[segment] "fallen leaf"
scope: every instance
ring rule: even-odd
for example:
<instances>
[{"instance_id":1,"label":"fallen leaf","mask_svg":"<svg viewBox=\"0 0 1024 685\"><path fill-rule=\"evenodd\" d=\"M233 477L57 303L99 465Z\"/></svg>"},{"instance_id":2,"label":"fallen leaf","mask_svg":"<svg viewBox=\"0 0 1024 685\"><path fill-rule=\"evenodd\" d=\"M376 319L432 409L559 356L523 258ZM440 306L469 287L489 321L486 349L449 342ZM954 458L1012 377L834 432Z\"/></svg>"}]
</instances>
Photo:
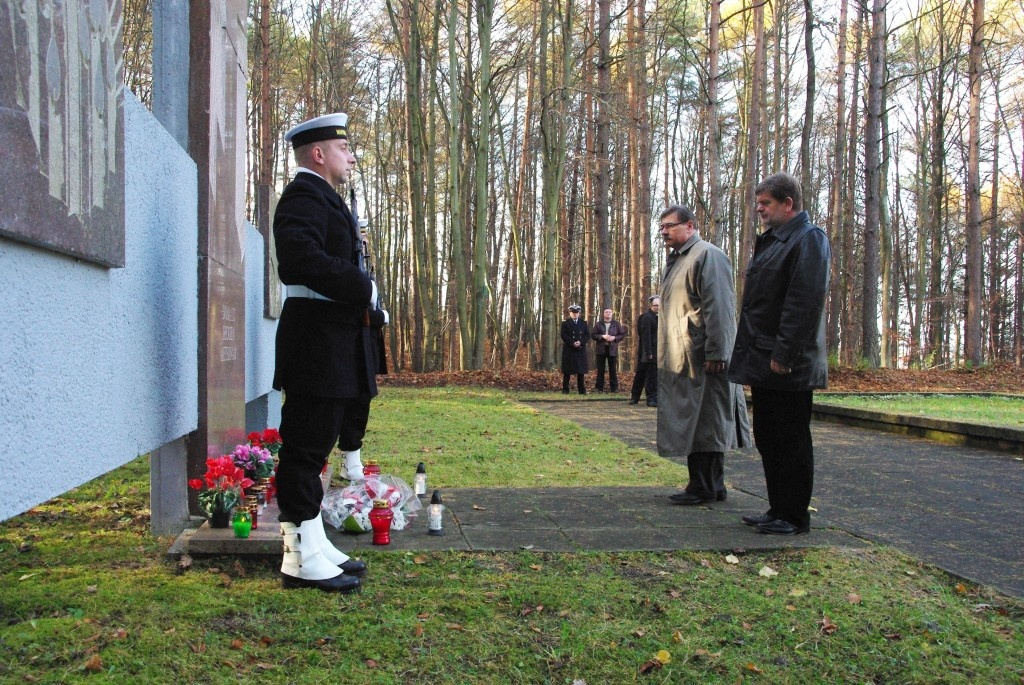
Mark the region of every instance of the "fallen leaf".
<instances>
[{"instance_id":1,"label":"fallen leaf","mask_svg":"<svg viewBox=\"0 0 1024 685\"><path fill-rule=\"evenodd\" d=\"M903 639L902 634L898 633L887 633L889 634L884 634L884 638L891 641L898 641Z\"/></svg>"},{"instance_id":2,"label":"fallen leaf","mask_svg":"<svg viewBox=\"0 0 1024 685\"><path fill-rule=\"evenodd\" d=\"M729 563L730 564L738 564L739 562L739 558L732 554L730 554L725 557L725 561Z\"/></svg>"},{"instance_id":3,"label":"fallen leaf","mask_svg":"<svg viewBox=\"0 0 1024 685\"><path fill-rule=\"evenodd\" d=\"M267 636L261 636L259 641L259 645L263 647L268 647L272 645L276 641L272 638Z\"/></svg>"},{"instance_id":4,"label":"fallen leaf","mask_svg":"<svg viewBox=\"0 0 1024 685\"><path fill-rule=\"evenodd\" d=\"M831 622L827 615L824 615L822 619L818 622L820 623L822 632L827 635L831 635L835 633L839 627L835 624Z\"/></svg>"},{"instance_id":5,"label":"fallen leaf","mask_svg":"<svg viewBox=\"0 0 1024 685\"><path fill-rule=\"evenodd\" d=\"M526 509L521 511L523 512L521 513L528 514L532 513L532 509ZM532 544L530 547L532 548Z\"/></svg>"},{"instance_id":6,"label":"fallen leaf","mask_svg":"<svg viewBox=\"0 0 1024 685\"><path fill-rule=\"evenodd\" d=\"M751 623L746 622L742 622L742 627L746 630L751 630L753 626Z\"/></svg>"},{"instance_id":7,"label":"fallen leaf","mask_svg":"<svg viewBox=\"0 0 1024 685\"><path fill-rule=\"evenodd\" d=\"M655 657L658 661L664 665L670 663L672 659L669 651L663 649L658 651Z\"/></svg>"},{"instance_id":8,"label":"fallen leaf","mask_svg":"<svg viewBox=\"0 0 1024 685\"><path fill-rule=\"evenodd\" d=\"M95 654L88 659L84 665L84 669L91 672L98 672L103 670L103 665L99 655Z\"/></svg>"},{"instance_id":9,"label":"fallen leaf","mask_svg":"<svg viewBox=\"0 0 1024 685\"><path fill-rule=\"evenodd\" d=\"M646 662L640 667L640 673L643 674L662 668L665 665L656 659L651 659Z\"/></svg>"},{"instance_id":10,"label":"fallen leaf","mask_svg":"<svg viewBox=\"0 0 1024 685\"><path fill-rule=\"evenodd\" d=\"M180 558L178 562L178 570L182 572L187 571L192 565L193 561L191 556L187 554L183 554Z\"/></svg>"},{"instance_id":11,"label":"fallen leaf","mask_svg":"<svg viewBox=\"0 0 1024 685\"><path fill-rule=\"evenodd\" d=\"M426 564L429 558L423 555L422 555L418 555L412 558L415 564Z\"/></svg>"},{"instance_id":12,"label":"fallen leaf","mask_svg":"<svg viewBox=\"0 0 1024 685\"><path fill-rule=\"evenodd\" d=\"M372 659L366 659L364 663L369 668L374 669L378 667L378 663L376 660Z\"/></svg>"},{"instance_id":13,"label":"fallen leaf","mask_svg":"<svg viewBox=\"0 0 1024 685\"><path fill-rule=\"evenodd\" d=\"M237 575L242 578L246 577L246 573L244 568L241 563L237 558L234 563L233 568Z\"/></svg>"},{"instance_id":14,"label":"fallen leaf","mask_svg":"<svg viewBox=\"0 0 1024 685\"><path fill-rule=\"evenodd\" d=\"M234 650L240 650L244 648L244 644L241 639L235 638L231 643L230 648Z\"/></svg>"},{"instance_id":15,"label":"fallen leaf","mask_svg":"<svg viewBox=\"0 0 1024 685\"><path fill-rule=\"evenodd\" d=\"M701 559L700 562L701 566L705 567L706 568L711 568L711 563L706 559Z\"/></svg>"},{"instance_id":16,"label":"fallen leaf","mask_svg":"<svg viewBox=\"0 0 1024 685\"><path fill-rule=\"evenodd\" d=\"M543 569L543 566L538 564L532 564L528 567L534 570L539 571Z\"/></svg>"},{"instance_id":17,"label":"fallen leaf","mask_svg":"<svg viewBox=\"0 0 1024 685\"><path fill-rule=\"evenodd\" d=\"M472 509L480 511L486 511L486 508L482 506L476 504L472 504Z\"/></svg>"},{"instance_id":18,"label":"fallen leaf","mask_svg":"<svg viewBox=\"0 0 1024 685\"><path fill-rule=\"evenodd\" d=\"M961 582L962 583L958 583L955 587L955 591L960 594L967 594L967 588L965 584Z\"/></svg>"},{"instance_id":19,"label":"fallen leaf","mask_svg":"<svg viewBox=\"0 0 1024 685\"><path fill-rule=\"evenodd\" d=\"M679 599L684 595L680 590L672 589L667 591L669 596L674 599Z\"/></svg>"},{"instance_id":20,"label":"fallen leaf","mask_svg":"<svg viewBox=\"0 0 1024 685\"><path fill-rule=\"evenodd\" d=\"M812 506L808 506L808 510L814 512L818 512L819 510Z\"/></svg>"},{"instance_id":21,"label":"fallen leaf","mask_svg":"<svg viewBox=\"0 0 1024 685\"><path fill-rule=\"evenodd\" d=\"M526 616L532 613L533 613L534 609L531 607L524 607L520 612L521 617L522 616Z\"/></svg>"},{"instance_id":22,"label":"fallen leaf","mask_svg":"<svg viewBox=\"0 0 1024 685\"><path fill-rule=\"evenodd\" d=\"M849 593L846 598L851 604L859 604L861 601L861 596L856 593Z\"/></svg>"},{"instance_id":23,"label":"fallen leaf","mask_svg":"<svg viewBox=\"0 0 1024 685\"><path fill-rule=\"evenodd\" d=\"M234 583L231 577L225 573L221 573L219 576L223 587L229 587Z\"/></svg>"},{"instance_id":24,"label":"fallen leaf","mask_svg":"<svg viewBox=\"0 0 1024 685\"><path fill-rule=\"evenodd\" d=\"M748 662L744 667L749 671L759 674L763 673L763 670L758 667L752 662Z\"/></svg>"},{"instance_id":25,"label":"fallen leaf","mask_svg":"<svg viewBox=\"0 0 1024 685\"><path fill-rule=\"evenodd\" d=\"M114 634L114 638L121 640L125 639L128 635L128 630L121 628L123 629L117 629Z\"/></svg>"},{"instance_id":26,"label":"fallen leaf","mask_svg":"<svg viewBox=\"0 0 1024 685\"><path fill-rule=\"evenodd\" d=\"M683 637L681 631L675 630L672 635L673 642L678 643L682 643Z\"/></svg>"},{"instance_id":27,"label":"fallen leaf","mask_svg":"<svg viewBox=\"0 0 1024 685\"><path fill-rule=\"evenodd\" d=\"M417 623L415 626L413 631L414 637L420 637L424 634L424 629L422 623Z\"/></svg>"},{"instance_id":28,"label":"fallen leaf","mask_svg":"<svg viewBox=\"0 0 1024 685\"><path fill-rule=\"evenodd\" d=\"M200 654L204 653L207 649L205 643L190 644L190 642L189 647L193 653Z\"/></svg>"},{"instance_id":29,"label":"fallen leaf","mask_svg":"<svg viewBox=\"0 0 1024 685\"><path fill-rule=\"evenodd\" d=\"M432 615L429 613L419 613L421 614L417 614L416 618L422 621L425 620L429 619Z\"/></svg>"},{"instance_id":30,"label":"fallen leaf","mask_svg":"<svg viewBox=\"0 0 1024 685\"><path fill-rule=\"evenodd\" d=\"M91 586L87 586L86 591L89 593L95 593L98 591L98 587L95 585L89 585Z\"/></svg>"},{"instance_id":31,"label":"fallen leaf","mask_svg":"<svg viewBox=\"0 0 1024 685\"><path fill-rule=\"evenodd\" d=\"M19 581L23 581L28 579L38 574L34 573L28 573L30 574L25 574L19 577Z\"/></svg>"},{"instance_id":32,"label":"fallen leaf","mask_svg":"<svg viewBox=\"0 0 1024 685\"><path fill-rule=\"evenodd\" d=\"M806 590L799 588L794 588L789 591L789 596L794 597L801 597L806 595Z\"/></svg>"},{"instance_id":33,"label":"fallen leaf","mask_svg":"<svg viewBox=\"0 0 1024 685\"><path fill-rule=\"evenodd\" d=\"M766 565L759 570L759 575L768 578L770 578L778 575L778 572Z\"/></svg>"},{"instance_id":34,"label":"fallen leaf","mask_svg":"<svg viewBox=\"0 0 1024 685\"><path fill-rule=\"evenodd\" d=\"M641 638L645 635L645 631L642 629L638 629L632 632L633 637Z\"/></svg>"},{"instance_id":35,"label":"fallen leaf","mask_svg":"<svg viewBox=\"0 0 1024 685\"><path fill-rule=\"evenodd\" d=\"M572 685L587 685L587 682L583 679L574 679L572 683Z\"/></svg>"},{"instance_id":36,"label":"fallen leaf","mask_svg":"<svg viewBox=\"0 0 1024 685\"><path fill-rule=\"evenodd\" d=\"M785 605L785 609L789 611L796 611L796 606L791 604Z\"/></svg>"},{"instance_id":37,"label":"fallen leaf","mask_svg":"<svg viewBox=\"0 0 1024 685\"><path fill-rule=\"evenodd\" d=\"M450 623L446 624L447 629L453 630L460 631L464 630L464 628L461 624L455 623Z\"/></svg>"},{"instance_id":38,"label":"fallen leaf","mask_svg":"<svg viewBox=\"0 0 1024 685\"><path fill-rule=\"evenodd\" d=\"M256 668L260 669L261 671L272 670L277 668L277 666L273 664L267 663L259 662L255 664Z\"/></svg>"}]
</instances>

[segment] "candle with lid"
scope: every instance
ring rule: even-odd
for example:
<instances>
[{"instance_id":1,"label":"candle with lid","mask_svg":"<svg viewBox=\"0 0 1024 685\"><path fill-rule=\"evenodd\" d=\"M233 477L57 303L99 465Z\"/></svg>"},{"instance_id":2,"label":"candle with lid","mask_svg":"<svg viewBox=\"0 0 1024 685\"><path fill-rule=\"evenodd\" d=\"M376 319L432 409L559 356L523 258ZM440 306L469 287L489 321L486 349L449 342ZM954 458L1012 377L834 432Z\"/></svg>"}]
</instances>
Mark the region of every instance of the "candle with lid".
<instances>
[{"instance_id":1,"label":"candle with lid","mask_svg":"<svg viewBox=\"0 0 1024 685\"><path fill-rule=\"evenodd\" d=\"M373 531L373 536L372 543L376 545L386 545L390 543L390 530L394 514L387 500L378 499L373 501L373 507L369 514L370 523Z\"/></svg>"},{"instance_id":2,"label":"candle with lid","mask_svg":"<svg viewBox=\"0 0 1024 685\"><path fill-rule=\"evenodd\" d=\"M443 524L443 515L444 507L439 490L434 490L430 503L428 506L428 534L438 536L444 535Z\"/></svg>"},{"instance_id":3,"label":"candle with lid","mask_svg":"<svg viewBox=\"0 0 1024 685\"><path fill-rule=\"evenodd\" d=\"M376 460L367 460L367 461L363 468L363 474L366 478L379 476L381 473L381 468Z\"/></svg>"},{"instance_id":4,"label":"candle with lid","mask_svg":"<svg viewBox=\"0 0 1024 685\"><path fill-rule=\"evenodd\" d=\"M414 492L419 497L423 497L426 495L427 481L427 477L424 463L420 462L417 466L414 478Z\"/></svg>"}]
</instances>

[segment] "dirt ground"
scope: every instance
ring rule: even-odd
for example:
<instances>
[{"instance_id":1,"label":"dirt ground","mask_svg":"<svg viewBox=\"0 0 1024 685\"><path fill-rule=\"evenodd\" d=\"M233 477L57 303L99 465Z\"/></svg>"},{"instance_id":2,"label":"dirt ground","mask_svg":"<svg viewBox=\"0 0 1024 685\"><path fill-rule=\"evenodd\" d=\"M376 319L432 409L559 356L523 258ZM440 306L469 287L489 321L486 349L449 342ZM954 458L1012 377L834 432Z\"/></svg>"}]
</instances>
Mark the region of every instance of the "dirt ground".
<instances>
[{"instance_id":1,"label":"dirt ground","mask_svg":"<svg viewBox=\"0 0 1024 685\"><path fill-rule=\"evenodd\" d=\"M1024 369L1011 365L995 365L970 371L941 369L921 370L905 370L887 369L865 370L844 369L830 370L828 390L858 392L988 392L1024 394ZM558 389L561 385L561 373L516 369L504 370L416 373L404 371L377 378L383 386L432 386L467 385L540 391ZM628 391L632 381L632 373L619 373L620 391ZM592 384L594 374L592 370L588 378Z\"/></svg>"}]
</instances>

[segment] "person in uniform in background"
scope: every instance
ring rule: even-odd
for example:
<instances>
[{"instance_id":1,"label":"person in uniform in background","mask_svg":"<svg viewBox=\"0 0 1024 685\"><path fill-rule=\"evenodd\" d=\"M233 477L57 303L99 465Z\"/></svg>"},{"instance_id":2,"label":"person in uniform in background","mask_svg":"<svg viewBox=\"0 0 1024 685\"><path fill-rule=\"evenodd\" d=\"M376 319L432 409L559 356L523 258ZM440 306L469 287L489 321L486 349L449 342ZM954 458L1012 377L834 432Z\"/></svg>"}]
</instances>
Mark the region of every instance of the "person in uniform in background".
<instances>
[{"instance_id":1,"label":"person in uniform in background","mask_svg":"<svg viewBox=\"0 0 1024 685\"><path fill-rule=\"evenodd\" d=\"M581 307L576 304L568 306L569 318L562 322L560 333L563 344L561 366L563 377L563 393L568 394L570 377L575 374L577 381L577 389L579 394L586 394L585 383L585 375L588 370L586 351L586 345L589 338L589 328L586 322L580 317Z\"/></svg>"},{"instance_id":2,"label":"person in uniform in background","mask_svg":"<svg viewBox=\"0 0 1024 685\"><path fill-rule=\"evenodd\" d=\"M687 457L689 481L684 490L669 497L674 504L689 505L725 500L727 495L724 479L724 451L749 445L749 429L746 408L741 387L730 382L726 374L736 330L735 305L732 268L729 259L720 248L702 239L696 228L694 215L688 207L673 204L660 214L660 232L669 252L661 293L661 318L658 346L658 403L657 450L662 457Z\"/></svg>"},{"instance_id":3,"label":"person in uniform in background","mask_svg":"<svg viewBox=\"0 0 1024 685\"><path fill-rule=\"evenodd\" d=\"M639 403L641 393L646 393L646 406L657 407L657 354L658 314L660 307L660 296L654 295L649 298L649 309L638 317L636 330L638 338L637 363L631 393L630 404L634 405Z\"/></svg>"},{"instance_id":4,"label":"person in uniform in background","mask_svg":"<svg viewBox=\"0 0 1024 685\"><path fill-rule=\"evenodd\" d=\"M595 341L595 357L597 372L595 387L598 392L603 392L605 388L604 380L606 365L609 373L610 392L614 393L618 391L617 371L618 347L621 340L626 336L627 332L620 322L613 318L613 312L609 307L603 310L602 320L596 322L591 336Z\"/></svg>"},{"instance_id":5,"label":"person in uniform in background","mask_svg":"<svg viewBox=\"0 0 1024 685\"><path fill-rule=\"evenodd\" d=\"M359 447L365 431L371 397L376 395L377 350L371 338L388 320L387 312L377 308L377 285L359 267L360 238L355 220L335 187L348 180L356 160L347 139L347 114L337 113L311 119L289 130L284 139L292 144L297 165L295 177L285 188L277 204L273 225L280 278L288 290L277 330L274 387L285 392L280 431L282 441L276 478L284 552L281 570L283 587L346 592L356 591L367 566L336 549L325 534L320 508L324 493L320 475L335 444Z\"/></svg>"}]
</instances>

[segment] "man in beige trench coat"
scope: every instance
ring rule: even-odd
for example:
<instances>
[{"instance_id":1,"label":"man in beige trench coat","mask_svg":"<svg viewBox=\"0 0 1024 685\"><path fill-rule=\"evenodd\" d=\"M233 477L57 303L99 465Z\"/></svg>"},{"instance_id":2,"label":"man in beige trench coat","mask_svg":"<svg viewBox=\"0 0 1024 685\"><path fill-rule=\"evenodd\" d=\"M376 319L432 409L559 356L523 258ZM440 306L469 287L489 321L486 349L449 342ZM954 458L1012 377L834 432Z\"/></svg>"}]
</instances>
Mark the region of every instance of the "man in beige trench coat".
<instances>
[{"instance_id":1,"label":"man in beige trench coat","mask_svg":"<svg viewBox=\"0 0 1024 685\"><path fill-rule=\"evenodd\" d=\"M659 454L666 457L687 457L689 482L684 490L669 497L674 504L691 505L727 499L724 478L724 451L750 445L749 423L741 386L729 382L726 373L736 333L736 304L730 260L722 250L701 238L696 228L693 212L685 206L673 205L662 211L659 222L661 234L669 253L661 291L661 308L658 338L658 385L659 389L657 447Z\"/></svg>"}]
</instances>

